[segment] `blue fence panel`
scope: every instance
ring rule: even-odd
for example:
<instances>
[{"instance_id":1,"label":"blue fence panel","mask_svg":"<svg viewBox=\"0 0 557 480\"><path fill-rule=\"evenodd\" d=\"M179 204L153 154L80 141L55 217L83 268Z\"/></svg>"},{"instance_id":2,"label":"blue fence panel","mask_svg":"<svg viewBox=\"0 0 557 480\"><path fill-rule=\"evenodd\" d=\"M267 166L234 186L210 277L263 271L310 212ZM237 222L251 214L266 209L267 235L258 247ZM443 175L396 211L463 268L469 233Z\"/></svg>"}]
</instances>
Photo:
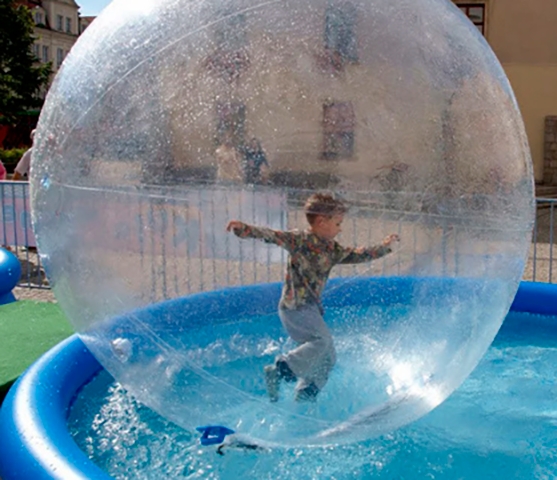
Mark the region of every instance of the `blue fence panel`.
<instances>
[{"instance_id":1,"label":"blue fence panel","mask_svg":"<svg viewBox=\"0 0 557 480\"><path fill-rule=\"evenodd\" d=\"M0 245L8 249L18 256L22 265L22 271L19 286L30 288L50 288L44 273L37 250L31 223L31 214L29 198L29 183L24 182L0 181L0 196L1 200L0 217Z\"/></svg>"}]
</instances>

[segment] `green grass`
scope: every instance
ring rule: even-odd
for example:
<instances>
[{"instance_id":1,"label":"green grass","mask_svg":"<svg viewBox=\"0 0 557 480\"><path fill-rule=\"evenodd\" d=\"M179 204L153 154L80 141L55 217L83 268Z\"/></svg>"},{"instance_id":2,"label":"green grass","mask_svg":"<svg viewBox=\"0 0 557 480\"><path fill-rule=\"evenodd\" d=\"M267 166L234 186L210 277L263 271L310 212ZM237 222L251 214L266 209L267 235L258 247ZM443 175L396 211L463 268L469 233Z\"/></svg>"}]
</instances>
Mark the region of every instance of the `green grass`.
<instances>
[{"instance_id":1,"label":"green grass","mask_svg":"<svg viewBox=\"0 0 557 480\"><path fill-rule=\"evenodd\" d=\"M0 402L11 385L35 360L52 347L72 334L73 330L58 304L22 300L0 307Z\"/></svg>"}]
</instances>

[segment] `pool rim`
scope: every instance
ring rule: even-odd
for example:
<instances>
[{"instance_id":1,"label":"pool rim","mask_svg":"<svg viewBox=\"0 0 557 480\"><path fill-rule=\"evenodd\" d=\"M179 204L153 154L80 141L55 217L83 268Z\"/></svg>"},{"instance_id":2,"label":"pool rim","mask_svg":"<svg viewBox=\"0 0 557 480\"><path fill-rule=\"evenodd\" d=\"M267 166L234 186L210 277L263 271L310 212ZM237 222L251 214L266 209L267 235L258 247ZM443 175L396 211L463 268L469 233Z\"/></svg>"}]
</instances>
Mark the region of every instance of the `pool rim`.
<instances>
[{"instance_id":1,"label":"pool rim","mask_svg":"<svg viewBox=\"0 0 557 480\"><path fill-rule=\"evenodd\" d=\"M0 410L0 476L3 480L24 479L44 480L51 479L67 480L71 479L108 480L113 478L91 461L75 442L68 430L67 417L73 401L83 387L103 369L76 333L47 352L32 365L18 380L10 390ZM557 315L557 285L533 282L521 282L509 311L548 315Z\"/></svg>"}]
</instances>

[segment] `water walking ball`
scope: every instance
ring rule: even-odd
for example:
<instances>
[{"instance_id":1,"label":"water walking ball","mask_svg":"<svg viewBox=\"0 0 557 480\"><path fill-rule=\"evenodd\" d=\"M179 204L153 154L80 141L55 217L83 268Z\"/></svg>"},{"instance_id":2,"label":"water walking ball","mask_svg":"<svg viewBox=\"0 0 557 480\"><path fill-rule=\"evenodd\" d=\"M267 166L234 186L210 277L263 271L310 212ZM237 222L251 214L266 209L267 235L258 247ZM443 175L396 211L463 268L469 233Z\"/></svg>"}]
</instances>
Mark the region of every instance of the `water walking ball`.
<instances>
[{"instance_id":1,"label":"water walking ball","mask_svg":"<svg viewBox=\"0 0 557 480\"><path fill-rule=\"evenodd\" d=\"M31 174L33 223L47 273L61 305L84 342L115 379L144 404L190 431L207 426L273 445L292 446L352 442L380 435L423 416L450 395L475 367L497 333L517 289L527 256L534 211L532 168L523 123L508 80L485 39L456 6L445 0L273 0L261 3L245 0L140 0L115 0L86 30L67 57L48 94L37 130ZM391 232L402 238L392 253L372 262L335 266L321 300L336 351L336 364L313 402L296 402L295 383L281 382L278 402L269 402L263 367L297 346L281 326L277 311L288 253L277 245L239 238L225 230L230 219L275 230L307 229L303 203L314 192L329 192L348 206L337 242L346 247L378 245Z\"/></svg>"},{"instance_id":2,"label":"water walking ball","mask_svg":"<svg viewBox=\"0 0 557 480\"><path fill-rule=\"evenodd\" d=\"M10 303L16 300L14 295L12 292L19 280L21 275L21 265L19 259L12 253L4 248L0 248L0 305Z\"/></svg>"}]
</instances>

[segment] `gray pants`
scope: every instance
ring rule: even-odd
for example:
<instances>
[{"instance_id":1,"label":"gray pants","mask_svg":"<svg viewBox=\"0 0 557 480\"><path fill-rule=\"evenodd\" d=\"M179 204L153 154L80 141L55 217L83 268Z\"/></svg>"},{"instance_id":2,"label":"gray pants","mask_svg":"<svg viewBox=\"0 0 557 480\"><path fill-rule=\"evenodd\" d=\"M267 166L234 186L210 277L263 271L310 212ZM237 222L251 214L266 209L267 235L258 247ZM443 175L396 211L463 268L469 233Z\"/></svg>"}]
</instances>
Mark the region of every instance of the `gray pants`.
<instances>
[{"instance_id":1,"label":"gray pants","mask_svg":"<svg viewBox=\"0 0 557 480\"><path fill-rule=\"evenodd\" d=\"M336 354L332 337L329 330L317 305L307 305L295 310L279 308L279 316L284 327L289 335L299 346L282 357L299 380L295 389L301 390L313 383L319 390L323 388L336 361Z\"/></svg>"}]
</instances>

